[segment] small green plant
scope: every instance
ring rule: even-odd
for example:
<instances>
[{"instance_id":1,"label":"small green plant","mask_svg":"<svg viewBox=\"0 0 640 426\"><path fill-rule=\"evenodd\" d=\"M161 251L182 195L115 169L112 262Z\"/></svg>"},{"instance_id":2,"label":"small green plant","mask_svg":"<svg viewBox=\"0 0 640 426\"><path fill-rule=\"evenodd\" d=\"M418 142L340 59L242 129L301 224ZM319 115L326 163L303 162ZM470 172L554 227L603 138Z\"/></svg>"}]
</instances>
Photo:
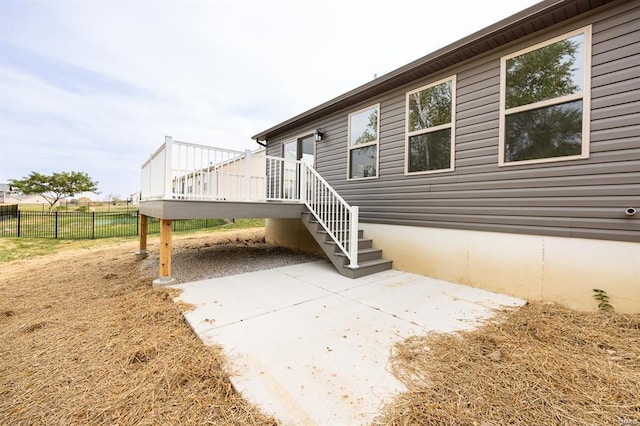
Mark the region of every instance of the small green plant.
<instances>
[{"instance_id":1,"label":"small green plant","mask_svg":"<svg viewBox=\"0 0 640 426\"><path fill-rule=\"evenodd\" d=\"M593 294L594 299L599 302L598 307L600 311L606 311L613 310L613 307L609 302L610 299L606 291L601 289L593 289L594 295Z\"/></svg>"}]
</instances>

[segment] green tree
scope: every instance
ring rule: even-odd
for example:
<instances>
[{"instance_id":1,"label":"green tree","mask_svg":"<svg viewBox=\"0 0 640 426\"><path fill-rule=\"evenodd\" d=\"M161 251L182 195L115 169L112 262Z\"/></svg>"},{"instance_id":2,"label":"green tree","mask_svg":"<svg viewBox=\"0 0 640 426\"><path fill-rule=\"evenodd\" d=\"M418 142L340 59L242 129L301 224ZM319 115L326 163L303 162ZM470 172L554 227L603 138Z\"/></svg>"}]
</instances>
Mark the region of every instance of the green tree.
<instances>
[{"instance_id":1,"label":"green tree","mask_svg":"<svg viewBox=\"0 0 640 426\"><path fill-rule=\"evenodd\" d=\"M512 108L579 92L582 88L574 78L574 74L577 70L575 66L578 52L581 43L576 40L566 39L513 58L507 61L506 83L506 108Z\"/></svg>"},{"instance_id":2,"label":"green tree","mask_svg":"<svg viewBox=\"0 0 640 426\"><path fill-rule=\"evenodd\" d=\"M426 129L451 122L451 114L452 96L451 81L447 81L441 84L413 93L409 97L409 130L410 132Z\"/></svg>"},{"instance_id":3,"label":"green tree","mask_svg":"<svg viewBox=\"0 0 640 426\"><path fill-rule=\"evenodd\" d=\"M84 172L62 172L49 175L33 172L28 177L21 179L11 179L10 183L16 192L27 195L37 194L42 196L50 204L49 212L59 200L66 197L71 197L83 192L92 192L96 193L98 182L93 180Z\"/></svg>"},{"instance_id":4,"label":"green tree","mask_svg":"<svg viewBox=\"0 0 640 426\"><path fill-rule=\"evenodd\" d=\"M369 116L368 119L368 123L356 140L355 144L357 145L366 143L377 140L378 116L376 108Z\"/></svg>"},{"instance_id":5,"label":"green tree","mask_svg":"<svg viewBox=\"0 0 640 426\"><path fill-rule=\"evenodd\" d=\"M506 88L505 105L508 109L532 104L582 92L582 78L584 70L578 59L583 53L584 34L580 34L510 59L506 62ZM507 115L505 121L505 161L516 161L575 155L580 154L582 141L582 99L550 105Z\"/></svg>"},{"instance_id":6,"label":"green tree","mask_svg":"<svg viewBox=\"0 0 640 426\"><path fill-rule=\"evenodd\" d=\"M412 93L409 97L409 124L408 128L410 132L425 130L441 125L451 123L452 101L452 81L447 81L435 86ZM409 136L409 172L415 172L450 168L451 138L451 129L442 129L437 131L431 131L415 135Z\"/></svg>"}]
</instances>

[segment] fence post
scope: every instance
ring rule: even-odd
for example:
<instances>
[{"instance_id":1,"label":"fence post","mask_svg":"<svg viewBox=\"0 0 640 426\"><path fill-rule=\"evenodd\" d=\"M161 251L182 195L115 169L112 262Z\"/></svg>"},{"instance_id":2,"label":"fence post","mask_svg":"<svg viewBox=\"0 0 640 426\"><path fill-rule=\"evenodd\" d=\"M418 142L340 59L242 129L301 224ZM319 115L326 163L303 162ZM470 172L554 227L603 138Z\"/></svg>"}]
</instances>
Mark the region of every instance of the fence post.
<instances>
[{"instance_id":1,"label":"fence post","mask_svg":"<svg viewBox=\"0 0 640 426\"><path fill-rule=\"evenodd\" d=\"M17 222L17 237L20 237L21 235L21 213L23 213L19 210L18 209Z\"/></svg>"},{"instance_id":2,"label":"fence post","mask_svg":"<svg viewBox=\"0 0 640 426\"><path fill-rule=\"evenodd\" d=\"M92 211L92 220L91 224L92 234L92 239L95 239L95 211Z\"/></svg>"},{"instance_id":3,"label":"fence post","mask_svg":"<svg viewBox=\"0 0 640 426\"><path fill-rule=\"evenodd\" d=\"M55 214L54 227L54 231L55 239L59 238L58 237L58 211L55 211L54 216Z\"/></svg>"}]
</instances>

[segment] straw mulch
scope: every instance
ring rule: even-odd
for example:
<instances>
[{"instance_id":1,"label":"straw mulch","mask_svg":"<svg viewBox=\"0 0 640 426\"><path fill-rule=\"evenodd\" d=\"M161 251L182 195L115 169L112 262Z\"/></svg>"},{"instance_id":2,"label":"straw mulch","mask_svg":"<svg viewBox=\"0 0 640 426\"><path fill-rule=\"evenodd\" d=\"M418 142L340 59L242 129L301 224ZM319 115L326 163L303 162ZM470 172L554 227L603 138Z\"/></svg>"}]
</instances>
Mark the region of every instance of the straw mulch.
<instances>
[{"instance_id":1,"label":"straw mulch","mask_svg":"<svg viewBox=\"0 0 640 426\"><path fill-rule=\"evenodd\" d=\"M259 412L231 388L220 347L205 347L186 324L169 291L152 289L143 263L134 261L135 242L104 245L0 264L0 424L121 424L168 424L273 425L277 421ZM502 425L507 424L640 425L640 315L618 315L614 313L579 313L555 306L535 303L518 310L500 314L496 320L477 330L456 335L432 335L408 339L394 348L392 360L393 369L409 390L384 409L377 423L393 425ZM183 252L201 253L216 245L259 246L265 234L251 230L231 233L175 236L176 258ZM210 268L211 257L191 256L190 270ZM150 239L150 251L157 252L158 240Z\"/></svg>"},{"instance_id":2,"label":"straw mulch","mask_svg":"<svg viewBox=\"0 0 640 426\"><path fill-rule=\"evenodd\" d=\"M393 348L392 369L409 390L384 409L378 423L388 425L608 425L640 425L640 315L620 315L613 313L580 313L554 305L533 303L519 310L501 313L496 320L476 330L452 335L435 334L407 339Z\"/></svg>"},{"instance_id":3,"label":"straw mulch","mask_svg":"<svg viewBox=\"0 0 640 426\"><path fill-rule=\"evenodd\" d=\"M97 424L112 425L147 424L202 425L206 424L271 425L277 422L258 411L232 389L220 348L205 347L184 321L179 309L172 301L170 291L152 290L149 279L141 275L140 264L133 258L137 243L131 242L65 252L0 265L0 424ZM201 241L210 244L215 235L207 235ZM188 245L197 239L190 235Z\"/></svg>"}]
</instances>

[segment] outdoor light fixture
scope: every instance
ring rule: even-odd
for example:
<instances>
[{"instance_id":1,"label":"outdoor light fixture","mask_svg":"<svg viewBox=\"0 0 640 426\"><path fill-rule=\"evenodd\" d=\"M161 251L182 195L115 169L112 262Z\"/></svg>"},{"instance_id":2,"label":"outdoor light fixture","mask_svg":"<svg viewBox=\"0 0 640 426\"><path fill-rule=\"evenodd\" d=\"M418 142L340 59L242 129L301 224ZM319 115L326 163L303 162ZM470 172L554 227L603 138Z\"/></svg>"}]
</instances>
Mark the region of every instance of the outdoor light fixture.
<instances>
[{"instance_id":1,"label":"outdoor light fixture","mask_svg":"<svg viewBox=\"0 0 640 426\"><path fill-rule=\"evenodd\" d=\"M322 129L320 128L316 128L314 136L315 136L315 140L316 142L320 142L322 141L324 137L324 133Z\"/></svg>"}]
</instances>

